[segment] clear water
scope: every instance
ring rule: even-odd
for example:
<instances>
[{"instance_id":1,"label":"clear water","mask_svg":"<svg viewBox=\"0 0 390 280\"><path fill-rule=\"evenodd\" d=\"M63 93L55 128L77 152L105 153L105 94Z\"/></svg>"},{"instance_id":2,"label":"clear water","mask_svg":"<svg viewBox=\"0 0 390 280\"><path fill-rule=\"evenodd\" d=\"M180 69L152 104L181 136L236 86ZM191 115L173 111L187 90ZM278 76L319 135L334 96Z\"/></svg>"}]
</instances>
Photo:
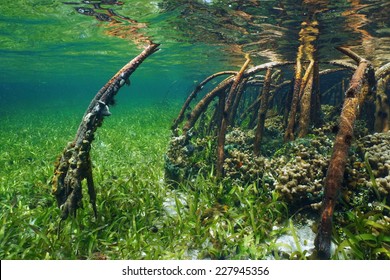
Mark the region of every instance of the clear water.
<instances>
[{"instance_id":1,"label":"clear water","mask_svg":"<svg viewBox=\"0 0 390 280\"><path fill-rule=\"evenodd\" d=\"M172 99L180 103L196 81L216 71L235 69L244 62L243 53L248 51L256 64L276 60L295 59L301 22L314 13L320 24L319 51L320 59L338 58L343 57L332 49L337 45L348 46L374 62L378 66L389 60L390 52L389 1L378 1L274 1L196 1L170 0L158 1L124 0L124 5L119 6L101 5L107 8L112 8L118 13L136 20L136 25L123 21L119 24L98 21L94 17L77 14L75 6L92 7L86 4L65 5L60 0L2 0L0 7L0 114L30 107L48 107L78 103L84 107L101 86L126 62L140 52L147 38L161 44L161 51L148 59L132 77L133 83L131 89L122 92L123 98L146 102L151 100ZM126 38L111 35L115 29Z\"/></svg>"}]
</instances>

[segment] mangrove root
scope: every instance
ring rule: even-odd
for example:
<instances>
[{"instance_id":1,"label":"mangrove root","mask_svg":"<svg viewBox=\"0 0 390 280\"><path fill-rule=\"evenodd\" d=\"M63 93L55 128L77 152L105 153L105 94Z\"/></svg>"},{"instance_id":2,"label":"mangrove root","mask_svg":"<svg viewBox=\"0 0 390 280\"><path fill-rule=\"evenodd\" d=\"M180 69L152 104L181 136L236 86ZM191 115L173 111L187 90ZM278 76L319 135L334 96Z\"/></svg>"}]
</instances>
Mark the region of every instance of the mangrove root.
<instances>
[{"instance_id":1,"label":"mangrove root","mask_svg":"<svg viewBox=\"0 0 390 280\"><path fill-rule=\"evenodd\" d=\"M377 94L375 104L376 102L375 123L375 132L387 132L390 128L390 62L381 67L375 72L375 76L378 82Z\"/></svg>"},{"instance_id":2,"label":"mangrove root","mask_svg":"<svg viewBox=\"0 0 390 280\"><path fill-rule=\"evenodd\" d=\"M271 83L271 78L272 68L268 68L264 80L264 84L262 89L262 93L260 97L260 107L258 113L258 123L256 129L254 147L254 154L257 156L261 155L260 154L260 144L263 137L264 130L264 126L266 115L268 108L269 95Z\"/></svg>"},{"instance_id":3,"label":"mangrove root","mask_svg":"<svg viewBox=\"0 0 390 280\"><path fill-rule=\"evenodd\" d=\"M224 150L225 139L227 128L231 120L232 112L232 106L237 94L237 90L239 86L242 81L244 72L247 68L250 62L248 54L246 57L246 61L240 70L237 74L231 87L229 93L226 98L220 131L218 136L217 151L217 163L216 167L217 177L223 177Z\"/></svg>"},{"instance_id":4,"label":"mangrove root","mask_svg":"<svg viewBox=\"0 0 390 280\"><path fill-rule=\"evenodd\" d=\"M317 27L318 21L302 22L302 28L300 32L300 38L301 44L298 49L295 71L294 86L291 101L291 107L288 118L287 126L284 137L285 142L295 140L294 132L296 121L296 117L299 112L301 113L299 123L300 126L299 137L306 136L310 122L310 109L313 108L311 103L316 101L316 97L312 98L313 82L314 77L318 77L318 67L315 67L316 62L316 51L314 44L317 39L319 31ZM310 62L303 76L303 61L306 57ZM317 74L313 72L317 70Z\"/></svg>"},{"instance_id":5,"label":"mangrove root","mask_svg":"<svg viewBox=\"0 0 390 280\"><path fill-rule=\"evenodd\" d=\"M321 259L330 259L330 251L332 227L332 219L334 210L340 189L343 181L345 168L347 160L348 152L353 136L354 124L359 112L359 108L363 103L366 97L374 87L375 81L374 72L370 62L363 59L349 50L342 48L337 48L358 62L359 64L350 82L350 86L345 93L345 97L342 111L340 117L339 130L336 136L332 154L328 168L327 174L325 179L324 192L324 197L322 203L322 209L319 227L315 242L317 257Z\"/></svg>"},{"instance_id":6,"label":"mangrove root","mask_svg":"<svg viewBox=\"0 0 390 280\"><path fill-rule=\"evenodd\" d=\"M203 81L196 86L194 90L190 93L180 111L178 116L174 121L172 126L171 127L172 131L174 131L177 127L180 122L183 121L184 116L187 109L192 100L196 98L198 93L208 82L217 77L223 75L235 75L238 73L234 71L222 71L224 72L219 72L212 75L203 80Z\"/></svg>"},{"instance_id":7,"label":"mangrove root","mask_svg":"<svg viewBox=\"0 0 390 280\"><path fill-rule=\"evenodd\" d=\"M91 159L90 154L91 144L94 139L94 134L98 127L102 125L104 117L111 115L108 107L114 103L114 97L122 86L129 83L129 77L146 58L158 50L158 44L151 44L146 48L136 57L128 63L113 76L95 96L89 105L83 117L78 129L75 139L67 145L62 154L57 161L52 182L52 194L56 197L58 205L61 210L61 217L64 221L70 214L75 215L78 208L82 207L82 181L86 178L90 200L94 213L97 218L96 199L96 194L93 181Z\"/></svg>"}]
</instances>

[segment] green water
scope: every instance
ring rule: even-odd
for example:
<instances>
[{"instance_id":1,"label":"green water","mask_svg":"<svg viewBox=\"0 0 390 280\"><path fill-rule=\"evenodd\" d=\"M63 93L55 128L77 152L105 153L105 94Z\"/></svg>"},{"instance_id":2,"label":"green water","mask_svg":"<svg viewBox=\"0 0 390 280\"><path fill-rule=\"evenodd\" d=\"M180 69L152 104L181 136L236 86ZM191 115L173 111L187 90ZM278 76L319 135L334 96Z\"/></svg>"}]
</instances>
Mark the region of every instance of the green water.
<instances>
[{"instance_id":1,"label":"green water","mask_svg":"<svg viewBox=\"0 0 390 280\"><path fill-rule=\"evenodd\" d=\"M145 43L135 42L140 33L161 45L161 51L149 59L131 78L134 82L130 93L120 93L129 98L145 100L149 99L158 100L172 98L182 101L195 81L217 71L236 68L243 63L243 52L249 52L256 64L276 60L294 59L299 42L298 35L300 24L312 10L316 10L321 34L318 44L320 57L325 59L342 57L333 50L334 45L344 45L352 47L367 58L372 59L375 65L380 65L388 59L389 49L389 21L387 16L390 8L387 1L363 1L359 4L352 4L345 1L334 1L330 4L325 1L319 1L315 4L300 4L294 1L125 1L123 6L104 6L133 19L144 26L136 30L136 35L129 36L125 39L107 35L107 30L113 29L105 22L99 22L93 17L81 15L74 10L75 6L91 6L86 4L66 5L57 0L3 0L0 7L0 55L1 59L0 80L0 112L11 111L22 106L48 106L71 102L76 97L85 102L124 64L138 53ZM123 23L119 28L131 28L135 24ZM237 45L242 50L237 52Z\"/></svg>"},{"instance_id":2,"label":"green water","mask_svg":"<svg viewBox=\"0 0 390 280\"><path fill-rule=\"evenodd\" d=\"M124 38L107 34L114 28L125 31L135 26L124 21L115 26L77 13L73 7L86 5L66 5L58 0L2 0L0 6L0 180L2 219L0 258L90 258L93 252L104 250L110 258L142 258L147 251L147 258L176 258L184 256L174 252L178 248L184 248L191 236L188 232L174 242L166 241L186 231L172 226L170 236L149 237L144 240L144 248L133 247L121 239L132 240L125 225L107 232L119 232L117 237L97 237L106 240L84 249L67 248L61 253L64 244L74 242L75 237L71 240L54 241L56 236L54 223L58 214L54 199L50 193L50 181L55 160L68 142L72 140L85 109L98 90L126 63L140 52L146 44L145 38L161 45L159 51L147 59L131 77L131 86L122 88L117 97L117 105L111 109L112 114L98 130L92 153L95 179L98 186L98 207L100 211L108 211L103 199L110 203L109 185L114 184L117 188L125 186L116 178L131 178L146 188L142 193L133 185L122 192L124 198L118 205L118 216L126 210L128 192L156 198L156 205L139 202L129 215L142 216L138 224L133 226L140 231L153 225L161 216L157 209L162 206L167 190L160 189L163 176L163 156L168 144L170 133L169 128L187 95L197 82L218 71L239 69L244 61L244 53L250 53L253 63L258 64L271 61L294 60L299 45L298 34L303 20L315 10L320 24L320 37L318 45L320 59L327 60L343 57L332 48L340 45L349 46L378 66L390 61L389 1L351 1L334 1L330 4L325 1L305 1L305 5L297 1L201 1L163 0L159 1L123 0L123 6L112 6L117 13L138 21L137 30ZM105 242L127 247L130 253L111 252ZM46 249L47 241L39 238L38 231L26 230L36 224L52 243ZM85 221L85 228L94 228L95 224ZM85 232L78 235L82 241ZM50 209L50 218L45 209Z\"/></svg>"}]
</instances>

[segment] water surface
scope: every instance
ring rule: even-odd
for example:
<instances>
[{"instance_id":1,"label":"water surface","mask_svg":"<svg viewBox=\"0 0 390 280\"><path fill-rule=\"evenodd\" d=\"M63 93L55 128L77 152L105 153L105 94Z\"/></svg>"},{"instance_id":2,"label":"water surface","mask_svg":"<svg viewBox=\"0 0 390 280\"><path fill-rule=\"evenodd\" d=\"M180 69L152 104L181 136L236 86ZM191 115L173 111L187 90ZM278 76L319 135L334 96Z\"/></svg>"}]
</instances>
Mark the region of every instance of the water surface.
<instances>
[{"instance_id":1,"label":"water surface","mask_svg":"<svg viewBox=\"0 0 390 280\"><path fill-rule=\"evenodd\" d=\"M1 59L0 80L0 112L16 110L26 106L47 106L70 103L77 99L86 103L101 86L126 62L140 52L149 40L161 44L161 51L147 60L132 78L131 99L157 100L170 98L182 100L189 91L194 82L216 71L238 68L244 61L244 53L250 53L254 63L258 64L272 60L294 60L299 44L299 33L303 20L314 19L318 21L320 33L317 45L320 59L326 60L343 57L332 49L338 45L349 46L378 66L389 60L390 30L388 17L390 6L387 1L208 1L165 0L161 1L123 1L123 5L100 5L104 8L113 8L116 13L132 19L132 23L121 19L118 23L99 21L92 16L78 14L74 7L94 7L84 3L66 4L57 0L3 0L0 9L0 55Z\"/></svg>"}]
</instances>

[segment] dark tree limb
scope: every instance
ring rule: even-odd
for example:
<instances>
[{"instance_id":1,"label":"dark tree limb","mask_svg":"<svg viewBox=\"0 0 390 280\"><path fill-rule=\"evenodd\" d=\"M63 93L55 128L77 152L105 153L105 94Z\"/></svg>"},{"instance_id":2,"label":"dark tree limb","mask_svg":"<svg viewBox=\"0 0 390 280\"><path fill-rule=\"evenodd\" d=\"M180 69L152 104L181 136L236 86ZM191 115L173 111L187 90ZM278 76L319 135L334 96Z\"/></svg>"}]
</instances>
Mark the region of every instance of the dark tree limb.
<instances>
[{"instance_id":1,"label":"dark tree limb","mask_svg":"<svg viewBox=\"0 0 390 280\"><path fill-rule=\"evenodd\" d=\"M268 108L269 93L270 93L271 78L272 68L268 68L264 80L264 85L262 89L262 93L260 97L260 107L258 113L258 120L255 134L254 149L254 154L259 157L260 151L260 144L263 137L265 120Z\"/></svg>"},{"instance_id":2,"label":"dark tree limb","mask_svg":"<svg viewBox=\"0 0 390 280\"><path fill-rule=\"evenodd\" d=\"M355 71L357 68L357 66L348 62L336 60L332 60L334 61L322 62L320 63L324 64L328 64L334 66L340 67L345 69L348 70Z\"/></svg>"},{"instance_id":3,"label":"dark tree limb","mask_svg":"<svg viewBox=\"0 0 390 280\"><path fill-rule=\"evenodd\" d=\"M314 64L315 66L314 60L309 66L307 72L308 70L308 76L306 80L305 78L305 85L303 85L303 89L301 91L300 106L299 129L298 136L299 138L304 137L308 133L309 127L310 122L311 110L314 106L312 105L314 104L312 98L313 92L312 94L314 79Z\"/></svg>"},{"instance_id":4,"label":"dark tree limb","mask_svg":"<svg viewBox=\"0 0 390 280\"><path fill-rule=\"evenodd\" d=\"M220 94L218 97L218 104L217 104L213 114L212 119L209 125L208 132L209 135L212 135L217 136L221 124L224 107L225 106L226 94ZM213 132L213 133L210 132L214 131Z\"/></svg>"},{"instance_id":5,"label":"dark tree limb","mask_svg":"<svg viewBox=\"0 0 390 280\"><path fill-rule=\"evenodd\" d=\"M310 110L310 117L313 123L316 127L319 127L322 123L321 117L320 111L321 113L321 106L320 85L320 79L319 64L317 60L316 61L313 70L313 88L311 93L312 97L311 96L311 101L313 105Z\"/></svg>"},{"instance_id":6,"label":"dark tree limb","mask_svg":"<svg viewBox=\"0 0 390 280\"><path fill-rule=\"evenodd\" d=\"M291 108L288 117L287 127L285 132L284 137L285 142L290 141L294 139L294 130L296 114L298 109L300 91L302 82L302 63L301 61L303 53L303 45L301 45L298 50L297 60L295 68L294 86L293 89L291 103Z\"/></svg>"},{"instance_id":7,"label":"dark tree limb","mask_svg":"<svg viewBox=\"0 0 390 280\"><path fill-rule=\"evenodd\" d=\"M352 59L357 63L359 63L363 60L364 60L363 58L354 52L347 48L343 47L335 47L336 49L346 55Z\"/></svg>"},{"instance_id":8,"label":"dark tree limb","mask_svg":"<svg viewBox=\"0 0 390 280\"><path fill-rule=\"evenodd\" d=\"M190 115L187 121L183 127L183 134L191 128L192 128L198 119L200 115L214 98L216 96L222 91L226 90L234 81L235 75L227 78L220 83L211 91L205 95L199 103L195 106ZM271 62L259 65L251 68L244 72L242 78L247 78L252 76L259 72L263 71L269 68L275 68L284 66L294 64L294 62L288 61L286 62Z\"/></svg>"},{"instance_id":9,"label":"dark tree limb","mask_svg":"<svg viewBox=\"0 0 390 280\"><path fill-rule=\"evenodd\" d=\"M244 78L237 88L237 92L233 102L231 112L229 121L228 121L231 126L234 126L235 124L235 120L239 104L248 80L248 78Z\"/></svg>"},{"instance_id":10,"label":"dark tree limb","mask_svg":"<svg viewBox=\"0 0 390 280\"><path fill-rule=\"evenodd\" d=\"M388 76L379 80L378 79L378 84L376 97L375 102L375 122L374 126L375 128L375 132L385 132L389 131L390 127L390 99L386 91L390 91L390 76Z\"/></svg>"},{"instance_id":11,"label":"dark tree limb","mask_svg":"<svg viewBox=\"0 0 390 280\"><path fill-rule=\"evenodd\" d=\"M219 179L223 176L223 165L225 156L224 155L224 148L226 133L228 127L231 114L231 107L236 95L237 88L241 82L244 77L243 76L244 72L247 68L251 60L250 61L249 55L246 55L246 61L234 79L234 81L226 98L225 106L222 118L221 127L218 136L217 151L217 155L216 174Z\"/></svg>"},{"instance_id":12,"label":"dark tree limb","mask_svg":"<svg viewBox=\"0 0 390 280\"><path fill-rule=\"evenodd\" d=\"M195 124L201 114L201 113L205 111L212 100L217 96L226 90L233 81L233 77L229 77L221 82L220 84L202 98L194 108L191 113L186 123L184 124L183 129L183 135L186 135L187 131L189 131Z\"/></svg>"},{"instance_id":13,"label":"dark tree limb","mask_svg":"<svg viewBox=\"0 0 390 280\"><path fill-rule=\"evenodd\" d=\"M376 69L375 76L377 80L384 78L386 76L390 75L390 62L382 66L377 70Z\"/></svg>"},{"instance_id":14,"label":"dark tree limb","mask_svg":"<svg viewBox=\"0 0 390 280\"><path fill-rule=\"evenodd\" d=\"M61 218L66 219L70 214L75 215L78 208L82 207L82 182L85 178L87 182L88 191L95 216L97 216L96 203L96 196L92 174L92 167L90 155L91 144L94 139L94 134L98 127L102 125L104 117L110 115L108 104L109 105L114 103L114 97L122 86L129 82L130 76L146 58L158 50L158 44L151 44L136 57L118 71L93 98L86 111L79 126L75 139L68 144L56 164L52 184L53 185L52 192L56 197L58 205L61 210Z\"/></svg>"},{"instance_id":15,"label":"dark tree limb","mask_svg":"<svg viewBox=\"0 0 390 280\"><path fill-rule=\"evenodd\" d=\"M204 86L206 84L211 80L219 76L224 75L235 75L238 73L235 71L222 71L224 72L219 72L212 75L203 80L203 81L196 86L194 90L190 93L182 107L177 118L174 121L171 127L172 132L176 129L180 122L182 122L184 118L185 112L187 109L192 100L196 97L198 93Z\"/></svg>"},{"instance_id":16,"label":"dark tree limb","mask_svg":"<svg viewBox=\"0 0 390 280\"><path fill-rule=\"evenodd\" d=\"M263 71L269 68L275 68L294 64L295 62L290 61L287 61L283 62L272 62L266 63L259 65L253 67L244 72L244 78L247 77L252 76L259 72Z\"/></svg>"},{"instance_id":17,"label":"dark tree limb","mask_svg":"<svg viewBox=\"0 0 390 280\"><path fill-rule=\"evenodd\" d=\"M343 181L345 168L347 160L348 152L353 136L353 129L356 118L359 112L359 106L363 103L365 98L373 86L375 82L374 72L370 62L363 59L356 55L351 55L351 58L359 60L359 65L350 82L350 86L346 92L343 107L340 118L339 129L336 137L330 162L325 180L324 193L320 223L315 242L317 253L317 257L321 259L330 259L330 251L332 227L332 219L340 188ZM349 54L349 52L343 51L343 53Z\"/></svg>"}]
</instances>

